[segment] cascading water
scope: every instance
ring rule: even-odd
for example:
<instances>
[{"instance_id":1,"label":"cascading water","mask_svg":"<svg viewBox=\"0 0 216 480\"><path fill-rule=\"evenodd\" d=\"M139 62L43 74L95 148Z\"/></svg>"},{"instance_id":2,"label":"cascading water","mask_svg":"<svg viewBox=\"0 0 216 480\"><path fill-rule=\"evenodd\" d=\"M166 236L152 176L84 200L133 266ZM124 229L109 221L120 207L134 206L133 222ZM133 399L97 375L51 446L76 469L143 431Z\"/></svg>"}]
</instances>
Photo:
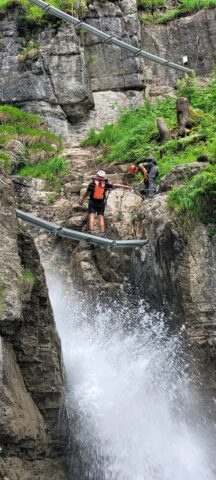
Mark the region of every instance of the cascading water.
<instances>
[{"instance_id":1,"label":"cascading water","mask_svg":"<svg viewBox=\"0 0 216 480\"><path fill-rule=\"evenodd\" d=\"M213 480L215 476L211 453L211 436L199 411L198 396L191 392L191 383L186 372L187 368L181 346L182 329L179 335L169 332L161 315L154 313L148 313L144 303L140 302L135 306L126 301L113 301L111 305L98 303L94 315L79 293L68 291L53 275L48 274L48 284L58 330L60 334L69 387L69 401L72 418L71 427L71 480Z\"/></svg>"}]
</instances>

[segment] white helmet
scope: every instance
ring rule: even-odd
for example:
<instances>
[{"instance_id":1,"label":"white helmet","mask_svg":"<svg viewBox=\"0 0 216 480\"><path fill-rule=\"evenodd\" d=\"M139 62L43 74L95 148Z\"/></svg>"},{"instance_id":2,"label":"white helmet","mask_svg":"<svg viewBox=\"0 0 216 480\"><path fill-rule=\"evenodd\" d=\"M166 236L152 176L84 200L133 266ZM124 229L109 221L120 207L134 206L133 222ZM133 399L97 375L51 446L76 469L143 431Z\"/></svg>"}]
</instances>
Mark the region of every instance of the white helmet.
<instances>
[{"instance_id":1,"label":"white helmet","mask_svg":"<svg viewBox=\"0 0 216 480\"><path fill-rule=\"evenodd\" d=\"M105 178L106 176L106 172L102 170L99 170L96 174L97 176L101 178Z\"/></svg>"}]
</instances>

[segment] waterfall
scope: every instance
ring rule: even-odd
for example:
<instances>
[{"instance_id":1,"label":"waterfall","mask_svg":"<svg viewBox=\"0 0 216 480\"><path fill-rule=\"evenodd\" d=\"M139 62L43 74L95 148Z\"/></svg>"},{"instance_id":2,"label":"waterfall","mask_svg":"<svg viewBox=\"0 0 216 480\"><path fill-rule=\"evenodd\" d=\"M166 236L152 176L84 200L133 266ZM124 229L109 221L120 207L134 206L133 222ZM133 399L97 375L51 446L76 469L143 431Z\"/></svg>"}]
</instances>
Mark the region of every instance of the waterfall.
<instances>
[{"instance_id":1,"label":"waterfall","mask_svg":"<svg viewBox=\"0 0 216 480\"><path fill-rule=\"evenodd\" d=\"M48 273L47 280L58 330L61 337L64 361L67 374L69 393L69 406L71 413L71 480L213 480L215 477L211 445L213 441L207 422L200 410L199 396L190 378L188 366L183 347L184 327L177 333L169 330L164 316L156 312L150 312L145 303L138 299L132 302L123 293L121 299L99 301L93 310L81 293L67 288L57 277Z\"/></svg>"}]
</instances>

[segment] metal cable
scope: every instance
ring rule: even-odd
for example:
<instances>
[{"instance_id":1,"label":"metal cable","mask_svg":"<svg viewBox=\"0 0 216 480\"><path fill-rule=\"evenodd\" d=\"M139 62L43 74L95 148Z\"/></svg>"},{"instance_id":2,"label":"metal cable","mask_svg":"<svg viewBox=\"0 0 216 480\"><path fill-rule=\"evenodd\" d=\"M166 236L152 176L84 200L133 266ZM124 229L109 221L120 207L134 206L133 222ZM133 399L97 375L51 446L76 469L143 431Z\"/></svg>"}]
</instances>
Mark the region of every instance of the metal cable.
<instances>
[{"instance_id":1,"label":"metal cable","mask_svg":"<svg viewBox=\"0 0 216 480\"><path fill-rule=\"evenodd\" d=\"M149 241L145 240L112 240L107 238L103 238L95 235L88 234L83 232L77 231L62 227L57 224L48 221L35 216L33 214L17 209L16 214L17 217L25 222L29 223L34 226L47 231L57 236L77 241L85 241L91 244L98 246L109 248L132 248L141 247L145 245Z\"/></svg>"},{"instance_id":2,"label":"metal cable","mask_svg":"<svg viewBox=\"0 0 216 480\"><path fill-rule=\"evenodd\" d=\"M101 39L106 43L112 44L130 52L136 56L140 56L152 61L173 69L188 73L193 73L193 70L184 66L177 64L140 49L118 39L109 34L107 34L96 28L58 9L47 3L42 0L29 0L32 4L36 5L41 8L45 11L48 10L50 14L51 14L73 25L78 28L81 28L93 35L94 35Z\"/></svg>"}]
</instances>

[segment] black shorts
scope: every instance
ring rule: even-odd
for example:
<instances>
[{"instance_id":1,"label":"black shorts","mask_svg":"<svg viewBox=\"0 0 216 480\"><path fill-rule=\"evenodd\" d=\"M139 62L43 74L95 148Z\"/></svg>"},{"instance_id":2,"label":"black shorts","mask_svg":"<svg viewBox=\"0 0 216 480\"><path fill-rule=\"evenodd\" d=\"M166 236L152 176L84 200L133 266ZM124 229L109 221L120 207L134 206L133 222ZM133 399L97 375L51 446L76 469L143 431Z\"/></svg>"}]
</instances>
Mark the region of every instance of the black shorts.
<instances>
[{"instance_id":1,"label":"black shorts","mask_svg":"<svg viewBox=\"0 0 216 480\"><path fill-rule=\"evenodd\" d=\"M104 215L105 207L105 201L103 200L91 200L90 198L89 203L88 210L89 214L92 213L99 215Z\"/></svg>"}]
</instances>

